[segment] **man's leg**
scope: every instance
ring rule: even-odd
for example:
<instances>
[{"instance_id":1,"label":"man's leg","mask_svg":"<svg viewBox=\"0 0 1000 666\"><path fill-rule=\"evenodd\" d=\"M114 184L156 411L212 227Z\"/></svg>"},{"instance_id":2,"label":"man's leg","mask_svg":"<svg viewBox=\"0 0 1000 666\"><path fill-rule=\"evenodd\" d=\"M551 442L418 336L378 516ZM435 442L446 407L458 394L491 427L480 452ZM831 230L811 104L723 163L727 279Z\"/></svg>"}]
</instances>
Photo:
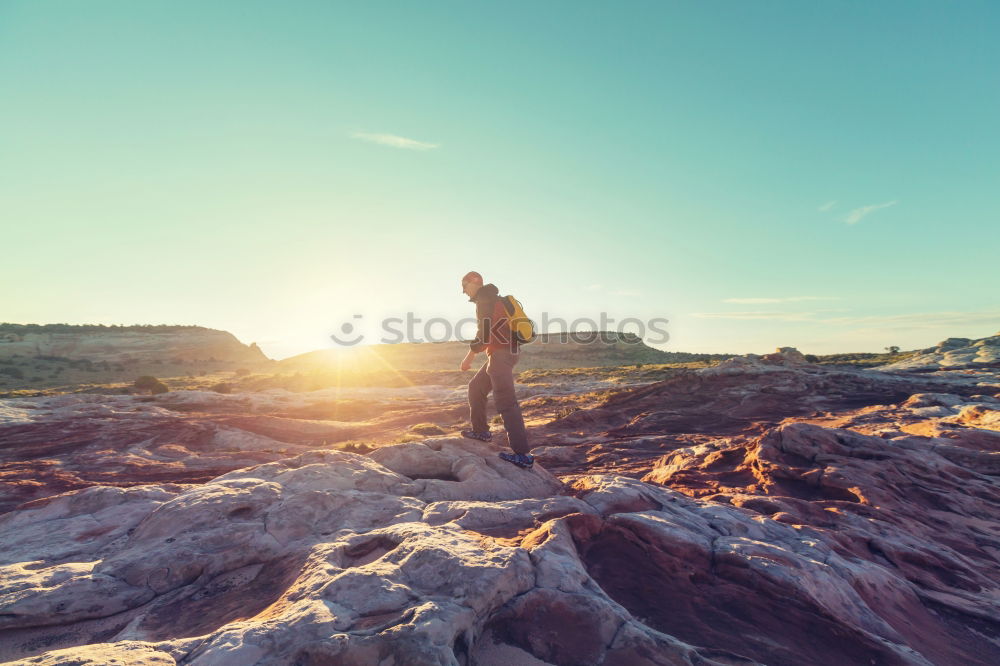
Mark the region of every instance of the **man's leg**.
<instances>
[{"instance_id":1,"label":"man's leg","mask_svg":"<svg viewBox=\"0 0 1000 666\"><path fill-rule=\"evenodd\" d=\"M516 453L527 454L530 450L527 439L526 431L521 410L515 394L513 375L513 369L519 357L506 350L495 350L491 355L487 364L486 369L492 384L495 405L502 418L508 437L511 449Z\"/></svg>"},{"instance_id":2,"label":"man's leg","mask_svg":"<svg viewBox=\"0 0 1000 666\"><path fill-rule=\"evenodd\" d=\"M487 420L487 404L488 396L492 388L491 379L487 372L488 361L479 370L468 385L468 399L470 410L470 419L472 431L485 432L489 431L489 426Z\"/></svg>"}]
</instances>

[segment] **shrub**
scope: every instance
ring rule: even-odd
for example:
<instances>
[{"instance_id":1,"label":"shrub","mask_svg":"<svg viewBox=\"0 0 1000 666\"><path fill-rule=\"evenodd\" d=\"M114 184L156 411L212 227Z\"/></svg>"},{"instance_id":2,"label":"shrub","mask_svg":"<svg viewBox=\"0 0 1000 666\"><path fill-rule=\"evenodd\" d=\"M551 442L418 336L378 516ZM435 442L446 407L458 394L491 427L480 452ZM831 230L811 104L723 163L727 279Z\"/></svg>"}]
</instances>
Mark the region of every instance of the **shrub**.
<instances>
[{"instance_id":1,"label":"shrub","mask_svg":"<svg viewBox=\"0 0 1000 666\"><path fill-rule=\"evenodd\" d=\"M15 379L24 379L24 374L22 369L17 367L5 367L0 369L0 374L6 375Z\"/></svg>"},{"instance_id":2,"label":"shrub","mask_svg":"<svg viewBox=\"0 0 1000 666\"><path fill-rule=\"evenodd\" d=\"M410 427L411 432L418 435L425 435L429 436L445 434L445 430L436 424L428 423L419 423L421 424L416 424Z\"/></svg>"},{"instance_id":3,"label":"shrub","mask_svg":"<svg viewBox=\"0 0 1000 666\"><path fill-rule=\"evenodd\" d=\"M230 383L220 382L211 387L211 391L212 390L218 393L224 394L228 394L232 392L233 387Z\"/></svg>"},{"instance_id":4,"label":"shrub","mask_svg":"<svg viewBox=\"0 0 1000 666\"><path fill-rule=\"evenodd\" d=\"M165 393L169 391L169 388L160 380L152 376L141 376L135 380L133 385L135 388L143 391L148 390L153 395Z\"/></svg>"},{"instance_id":5,"label":"shrub","mask_svg":"<svg viewBox=\"0 0 1000 666\"><path fill-rule=\"evenodd\" d=\"M141 376L135 380L133 386L138 389L145 390L150 390L155 386L162 383L159 379L153 376L147 376Z\"/></svg>"},{"instance_id":6,"label":"shrub","mask_svg":"<svg viewBox=\"0 0 1000 666\"><path fill-rule=\"evenodd\" d=\"M352 441L340 445L337 448L342 451L360 454L365 454L375 449L367 443L363 442L356 442Z\"/></svg>"},{"instance_id":7,"label":"shrub","mask_svg":"<svg viewBox=\"0 0 1000 666\"><path fill-rule=\"evenodd\" d=\"M804 357L807 362L812 363L818 363L819 361L819 357L815 355L811 354L805 354Z\"/></svg>"}]
</instances>

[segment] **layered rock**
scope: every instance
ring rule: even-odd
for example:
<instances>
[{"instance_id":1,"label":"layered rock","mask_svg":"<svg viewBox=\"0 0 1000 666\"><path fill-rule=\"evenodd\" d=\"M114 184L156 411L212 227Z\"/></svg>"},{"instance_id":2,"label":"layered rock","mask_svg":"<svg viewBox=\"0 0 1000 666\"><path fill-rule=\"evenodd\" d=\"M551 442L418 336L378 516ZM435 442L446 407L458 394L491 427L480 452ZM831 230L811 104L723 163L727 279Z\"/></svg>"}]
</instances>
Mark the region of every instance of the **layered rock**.
<instances>
[{"instance_id":1,"label":"layered rock","mask_svg":"<svg viewBox=\"0 0 1000 666\"><path fill-rule=\"evenodd\" d=\"M981 393L986 389L970 382L942 377L933 379L883 372L833 368L802 363L797 352L785 350L768 358L751 355L732 358L712 367L685 372L664 381L620 392L593 409L579 410L551 425L550 430L600 432L617 437L678 432L724 434L740 432L756 424L777 424L784 418L896 403L919 391L955 392L962 395Z\"/></svg>"},{"instance_id":2,"label":"layered rock","mask_svg":"<svg viewBox=\"0 0 1000 666\"><path fill-rule=\"evenodd\" d=\"M230 332L194 326L178 327L167 326L131 327L71 326L65 325L26 327L6 324L0 332L0 360L13 357L51 356L77 360L117 363L126 361L145 362L155 361L178 362L217 360L252 365L270 361L256 344L244 345Z\"/></svg>"},{"instance_id":3,"label":"layered rock","mask_svg":"<svg viewBox=\"0 0 1000 666\"><path fill-rule=\"evenodd\" d=\"M731 356L723 354L699 354L663 351L649 346L634 334L605 331L589 332L539 334L533 342L522 347L518 370L545 368L572 368L677 363ZM451 341L436 341L432 344L422 343L375 344L363 347L336 348L309 352L281 360L276 369L282 372L306 372L318 370L334 370L354 367L360 352L378 363L397 371L432 370L455 367L468 349L467 342Z\"/></svg>"},{"instance_id":4,"label":"layered rock","mask_svg":"<svg viewBox=\"0 0 1000 666\"><path fill-rule=\"evenodd\" d=\"M889 371L918 372L933 372L941 370L947 370L1000 368L1000 331L995 335L980 339L958 338L949 338L930 348L925 349L898 362L882 366L878 369Z\"/></svg>"},{"instance_id":5,"label":"layered rock","mask_svg":"<svg viewBox=\"0 0 1000 666\"><path fill-rule=\"evenodd\" d=\"M554 524L562 515L597 515L600 511L583 499L558 494L561 484L540 468L527 472L499 460L490 446L443 438L424 443L430 464L415 458L411 446L379 451L386 464L410 470L414 477L403 476L365 457L343 453L310 453L294 459L228 474L199 487L155 486L127 489L93 488L30 504L0 520L6 538L0 580L0 630L5 658L24 658L44 647L54 648L27 663L74 663L100 655L126 656L134 663L377 663L388 658L404 664L527 663L533 650L563 663L609 656L620 660L645 653L648 663L725 663L699 657L701 650L646 628L595 586L575 553L570 534ZM527 548L495 535L529 530L548 520L528 536ZM458 480L416 477L445 473ZM564 627L559 637L547 635L556 626ZM579 622L563 626L567 614ZM463 495L463 501L435 499Z\"/></svg>"},{"instance_id":6,"label":"layered rock","mask_svg":"<svg viewBox=\"0 0 1000 666\"><path fill-rule=\"evenodd\" d=\"M790 423L768 431L751 445L675 452L645 481L607 475L580 475L568 489L539 466L527 472L499 460L490 445L447 437L384 448L369 456L319 451L222 475L207 484L91 488L28 504L0 519L3 542L0 590L2 658L45 664L83 663L116 657L136 663L678 664L798 663L987 664L1000 657L998 610L1000 488L985 455L961 456L939 442L915 436L888 439L808 424Z\"/></svg>"},{"instance_id":7,"label":"layered rock","mask_svg":"<svg viewBox=\"0 0 1000 666\"><path fill-rule=\"evenodd\" d=\"M153 483L202 483L227 472L247 466L287 458L315 448L360 438L403 435L409 426L435 416L453 420L465 407L431 407L429 403L449 399L455 390L430 387L417 390L352 390L355 401L347 400L336 390L297 394L279 390L258 393L225 395L201 391L178 391L150 398L131 396L76 395L0 400L0 514L28 501L99 484L125 487Z\"/></svg>"},{"instance_id":8,"label":"layered rock","mask_svg":"<svg viewBox=\"0 0 1000 666\"><path fill-rule=\"evenodd\" d=\"M821 368L785 350L770 358L745 357L619 394L533 430L540 461L528 472L495 457L501 446L442 436L379 448L366 455L331 451L311 440L278 452L277 436L312 438L331 422L302 419L323 410L283 396L172 396L176 404L72 402L7 412L11 424L39 426L65 408L85 422L107 417L106 429L60 442L89 451L115 436L137 440L114 456L164 456L154 433L176 419L193 428L211 402L218 413L205 423L231 429L184 458L192 463L224 446L274 458L205 479L168 483L154 479L133 487L92 486L29 502L0 517L0 659L24 663L275 664L646 665L707 664L994 664L1000 653L1000 387L964 374L909 375ZM37 460L61 460L38 433L33 443ZM120 416L143 404L133 422Z\"/></svg>"}]
</instances>

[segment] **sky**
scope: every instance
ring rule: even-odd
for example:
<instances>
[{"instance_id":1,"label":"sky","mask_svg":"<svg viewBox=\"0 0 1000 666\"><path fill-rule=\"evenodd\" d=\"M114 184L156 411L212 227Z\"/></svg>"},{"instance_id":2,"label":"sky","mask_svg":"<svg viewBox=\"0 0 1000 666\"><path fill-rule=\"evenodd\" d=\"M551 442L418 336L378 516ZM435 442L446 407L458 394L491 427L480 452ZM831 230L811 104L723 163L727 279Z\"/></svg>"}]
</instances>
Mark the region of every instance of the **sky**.
<instances>
[{"instance_id":1,"label":"sky","mask_svg":"<svg viewBox=\"0 0 1000 666\"><path fill-rule=\"evenodd\" d=\"M1000 4L991 1L687 2L390 2L152 0L0 0L0 321L23 323L194 324L227 330L276 359L336 345L329 336L350 331L366 343L387 340L385 318L417 318L406 340L435 340L472 331L457 326L474 308L461 293L460 277L473 269L522 302L528 315L585 329L602 315L669 351L765 353L784 345L815 354L929 347L945 337L983 337L1000 331L1000 39Z\"/></svg>"}]
</instances>

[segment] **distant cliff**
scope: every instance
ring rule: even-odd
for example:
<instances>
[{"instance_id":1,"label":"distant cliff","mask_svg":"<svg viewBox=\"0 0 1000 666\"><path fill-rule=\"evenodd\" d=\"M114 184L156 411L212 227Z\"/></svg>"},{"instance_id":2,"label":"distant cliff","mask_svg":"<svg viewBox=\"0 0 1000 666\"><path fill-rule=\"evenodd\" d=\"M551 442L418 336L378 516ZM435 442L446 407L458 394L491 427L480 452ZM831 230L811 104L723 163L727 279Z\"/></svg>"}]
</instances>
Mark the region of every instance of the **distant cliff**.
<instances>
[{"instance_id":1,"label":"distant cliff","mask_svg":"<svg viewBox=\"0 0 1000 666\"><path fill-rule=\"evenodd\" d=\"M518 370L530 369L569 368L673 363L730 358L733 354L699 354L680 352L668 352L650 347L634 334L613 332L582 332L573 334L563 333L541 334L535 341L521 347L522 358L518 364ZM284 359L279 362L279 369L285 372L306 371L337 367L343 363L350 364L360 349L377 355L384 366L399 370L438 370L456 366L470 346L466 342L450 341L437 343L413 343L381 344L364 347L340 347L310 352Z\"/></svg>"},{"instance_id":2,"label":"distant cliff","mask_svg":"<svg viewBox=\"0 0 1000 666\"><path fill-rule=\"evenodd\" d=\"M15 356L28 357L60 357L70 359L84 359L96 362L156 361L175 362L207 361L211 360L252 364L269 360L254 342L246 346L229 332L196 326L118 326L51 324L18 324L2 323L0 327L0 359L8 359Z\"/></svg>"}]
</instances>

